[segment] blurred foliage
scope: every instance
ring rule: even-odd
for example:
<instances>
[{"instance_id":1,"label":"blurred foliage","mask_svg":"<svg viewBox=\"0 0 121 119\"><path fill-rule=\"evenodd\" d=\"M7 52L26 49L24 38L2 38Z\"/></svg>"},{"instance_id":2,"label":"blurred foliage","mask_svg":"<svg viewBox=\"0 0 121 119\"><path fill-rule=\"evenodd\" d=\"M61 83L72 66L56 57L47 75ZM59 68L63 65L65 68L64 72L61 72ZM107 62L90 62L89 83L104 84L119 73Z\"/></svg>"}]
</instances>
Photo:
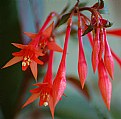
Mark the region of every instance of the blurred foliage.
<instances>
[{"instance_id":1,"label":"blurred foliage","mask_svg":"<svg viewBox=\"0 0 121 119\"><path fill-rule=\"evenodd\" d=\"M67 88L65 92L65 96L63 96L63 98L59 103L56 108L55 115L55 119L90 119L88 118L95 119L120 119L121 117L121 113L120 105L117 104L115 100L112 103L111 112L107 111L107 110L101 99L98 89L97 84L97 80L95 80L94 76L90 76L88 77L90 81L87 81L87 86L83 92L79 86L79 81L77 77L71 77L70 76L67 82L68 82ZM21 71L21 67L19 62L18 64L12 66L8 68L0 70L0 119L39 119L37 118L46 119L50 119L50 112L48 108L46 107L41 107L43 108L38 107L38 101L36 101L24 109L20 108L25 98L29 97L30 93L29 92L30 87L28 88L30 82L29 82L31 78L30 72L28 69L27 73ZM13 46L10 44L13 42L21 43L21 27L19 22L17 9L16 2L18 0L1 0L0 3L0 55L1 53L0 62L0 67L2 67L6 62L12 58L12 52L15 52L17 49ZM75 86L71 85L71 81L75 81ZM68 5L66 8L61 12L65 12L68 8ZM76 31L75 29L73 30L72 31L75 36ZM62 24L68 20L64 19L62 23ZM84 44L87 45L87 42L84 41ZM91 48L87 48L88 53L90 49ZM85 1L82 5L86 5ZM74 41L76 40L72 40L72 42ZM116 101L119 102L120 100ZM70 80L73 79L74 78L74 80ZM69 16L68 14L67 17ZM27 24L30 25L32 24ZM22 93L24 92L25 94ZM84 97L86 96L87 98Z\"/></svg>"},{"instance_id":2,"label":"blurred foliage","mask_svg":"<svg viewBox=\"0 0 121 119\"><path fill-rule=\"evenodd\" d=\"M20 42L19 40L21 39L20 32L20 30L18 18L16 7L16 1L14 0L13 1L9 0L3 0L1 1L0 2L0 55L1 53L0 60L0 67L1 67L12 57L11 53L15 51L14 45L13 47L11 44L13 42ZM21 84L22 74L20 67L20 64L17 64L17 65L4 69L0 70L0 109L2 116L3 114L4 119L13 119L14 116L17 108L17 100L19 96L18 97L19 92L19 88Z\"/></svg>"}]
</instances>

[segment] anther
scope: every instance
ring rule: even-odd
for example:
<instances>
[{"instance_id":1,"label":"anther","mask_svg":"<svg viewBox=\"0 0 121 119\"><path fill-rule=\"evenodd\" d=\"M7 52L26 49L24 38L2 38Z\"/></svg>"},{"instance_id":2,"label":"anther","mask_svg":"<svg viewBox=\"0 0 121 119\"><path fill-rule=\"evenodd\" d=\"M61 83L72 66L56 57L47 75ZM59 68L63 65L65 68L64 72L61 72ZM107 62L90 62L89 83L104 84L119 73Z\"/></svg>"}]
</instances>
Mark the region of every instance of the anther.
<instances>
[{"instance_id":1,"label":"anther","mask_svg":"<svg viewBox=\"0 0 121 119\"><path fill-rule=\"evenodd\" d=\"M48 106L48 102L44 102L43 104L44 106Z\"/></svg>"},{"instance_id":2,"label":"anther","mask_svg":"<svg viewBox=\"0 0 121 119\"><path fill-rule=\"evenodd\" d=\"M24 60L27 60L27 57L24 57Z\"/></svg>"},{"instance_id":3,"label":"anther","mask_svg":"<svg viewBox=\"0 0 121 119\"><path fill-rule=\"evenodd\" d=\"M26 62L22 62L22 66L26 66Z\"/></svg>"}]
</instances>

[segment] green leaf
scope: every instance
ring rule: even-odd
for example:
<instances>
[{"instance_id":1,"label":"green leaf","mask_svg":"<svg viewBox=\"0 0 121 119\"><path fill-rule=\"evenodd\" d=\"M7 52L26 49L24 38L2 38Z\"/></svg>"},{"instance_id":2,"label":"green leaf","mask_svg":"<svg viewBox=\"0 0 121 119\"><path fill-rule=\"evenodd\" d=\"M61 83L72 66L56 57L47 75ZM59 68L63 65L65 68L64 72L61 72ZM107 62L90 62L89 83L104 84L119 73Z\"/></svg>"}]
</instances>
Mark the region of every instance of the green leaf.
<instances>
[{"instance_id":1,"label":"green leaf","mask_svg":"<svg viewBox=\"0 0 121 119\"><path fill-rule=\"evenodd\" d=\"M88 26L88 27L84 32L82 36L86 35L87 34L93 30L93 26L91 25Z\"/></svg>"},{"instance_id":2,"label":"green leaf","mask_svg":"<svg viewBox=\"0 0 121 119\"><path fill-rule=\"evenodd\" d=\"M87 2L83 2L78 5L80 7L85 7L87 4Z\"/></svg>"},{"instance_id":3,"label":"green leaf","mask_svg":"<svg viewBox=\"0 0 121 119\"><path fill-rule=\"evenodd\" d=\"M113 24L113 23L108 21L106 25L103 27L106 27L107 28L112 26Z\"/></svg>"},{"instance_id":4,"label":"green leaf","mask_svg":"<svg viewBox=\"0 0 121 119\"><path fill-rule=\"evenodd\" d=\"M60 14L62 15L63 14L69 9L70 5L69 2L65 7Z\"/></svg>"},{"instance_id":5,"label":"green leaf","mask_svg":"<svg viewBox=\"0 0 121 119\"><path fill-rule=\"evenodd\" d=\"M64 14L61 18L58 24L58 27L65 23L66 23L69 18L71 13L66 13L68 14Z\"/></svg>"}]
</instances>

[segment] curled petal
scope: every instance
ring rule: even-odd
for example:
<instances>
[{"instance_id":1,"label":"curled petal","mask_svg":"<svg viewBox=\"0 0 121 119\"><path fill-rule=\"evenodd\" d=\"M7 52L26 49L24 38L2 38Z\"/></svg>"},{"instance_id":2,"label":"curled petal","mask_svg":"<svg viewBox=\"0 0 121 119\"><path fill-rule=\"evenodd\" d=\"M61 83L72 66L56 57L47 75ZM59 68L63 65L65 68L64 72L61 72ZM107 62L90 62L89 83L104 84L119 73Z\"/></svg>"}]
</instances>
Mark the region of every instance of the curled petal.
<instances>
[{"instance_id":1,"label":"curled petal","mask_svg":"<svg viewBox=\"0 0 121 119\"><path fill-rule=\"evenodd\" d=\"M13 57L10 61L5 64L6 65L1 68L5 68L17 63L21 61L22 61L23 57Z\"/></svg>"},{"instance_id":2,"label":"curled petal","mask_svg":"<svg viewBox=\"0 0 121 119\"><path fill-rule=\"evenodd\" d=\"M32 60L31 64L30 62L30 67L33 75L36 81L37 81L37 63L36 62Z\"/></svg>"},{"instance_id":3,"label":"curled petal","mask_svg":"<svg viewBox=\"0 0 121 119\"><path fill-rule=\"evenodd\" d=\"M108 75L106 69L102 60L100 60L98 68L99 81L98 82L99 88L104 102L108 109L109 110L110 110L110 106L112 91L112 85L110 79L109 80Z\"/></svg>"},{"instance_id":4,"label":"curled petal","mask_svg":"<svg viewBox=\"0 0 121 119\"><path fill-rule=\"evenodd\" d=\"M63 52L63 49L57 44L55 43L57 42L48 42L48 49L51 50L59 52Z\"/></svg>"},{"instance_id":5,"label":"curled petal","mask_svg":"<svg viewBox=\"0 0 121 119\"><path fill-rule=\"evenodd\" d=\"M26 102L22 107L23 108L37 99L40 95L40 93L35 93L37 94L32 94Z\"/></svg>"},{"instance_id":6,"label":"curled petal","mask_svg":"<svg viewBox=\"0 0 121 119\"><path fill-rule=\"evenodd\" d=\"M32 39L36 38L37 34L36 33L24 32L24 34L28 36L28 37Z\"/></svg>"},{"instance_id":7,"label":"curled petal","mask_svg":"<svg viewBox=\"0 0 121 119\"><path fill-rule=\"evenodd\" d=\"M23 49L28 45L24 45L16 43L10 43L13 45L18 48Z\"/></svg>"},{"instance_id":8,"label":"curled petal","mask_svg":"<svg viewBox=\"0 0 121 119\"><path fill-rule=\"evenodd\" d=\"M37 58L35 57L32 59L38 64L43 65L43 62Z\"/></svg>"}]
</instances>

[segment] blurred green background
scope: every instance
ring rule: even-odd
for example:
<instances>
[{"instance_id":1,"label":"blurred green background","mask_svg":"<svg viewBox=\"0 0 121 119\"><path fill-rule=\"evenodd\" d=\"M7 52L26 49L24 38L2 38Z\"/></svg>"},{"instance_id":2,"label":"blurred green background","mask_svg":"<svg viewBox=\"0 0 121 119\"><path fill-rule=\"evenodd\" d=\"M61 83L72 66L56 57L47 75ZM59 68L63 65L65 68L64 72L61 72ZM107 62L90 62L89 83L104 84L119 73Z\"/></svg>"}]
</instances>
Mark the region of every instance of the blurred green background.
<instances>
[{"instance_id":1,"label":"blurred green background","mask_svg":"<svg viewBox=\"0 0 121 119\"><path fill-rule=\"evenodd\" d=\"M76 0L0 0L0 60L0 67L2 67L8 60L12 58L11 53L19 50L10 44L13 42L26 44L30 39L23 34L24 31L29 32L36 32L38 29L38 25L41 26L51 10L60 13L64 6L69 2L71 7L75 4ZM98 80L97 74L93 74L90 60L91 48L88 42L86 37L84 37L84 42L85 52L88 63L88 75L86 83L87 88L83 91L79 88L80 84L75 86L73 86L71 82L67 80L67 88L65 92L66 96L60 101L56 108L55 113L55 119L121 119L121 92L120 94L121 86L121 70L115 61L115 75L114 73L115 80L112 81L113 87L111 106L111 110L109 112L106 108L103 102L99 91L97 82ZM32 84L35 83L30 71L24 72L21 71L21 64L19 63L8 68L0 70L0 119L50 119L51 117L48 107L42 107L42 108L38 106L38 100L21 110L21 105L24 104L25 100L30 96L29 89L33 89ZM74 79L78 82L79 81L77 71L77 59L78 53L77 42L77 37L75 36L70 39L67 58L67 75L68 79ZM120 15L121 7L120 9L121 4L121 0L112 1L114 0L105 0L106 6L108 9L108 14L104 15L104 17L112 21L114 24L112 28L121 28L121 13ZM121 38L108 36L110 46L112 47L117 54L121 57ZM53 68L55 74L57 70L60 61L61 55L60 53L55 53L54 67ZM40 82L46 70L46 66L42 67L39 67L40 71L39 72L39 80ZM64 36L60 36L62 37L57 37L57 41L63 48L63 42ZM98 0L93 0L91 1L87 0L88 5L93 5ZM89 95L89 99L84 94L83 94L85 90ZM83 0L82 2L87 2Z\"/></svg>"}]
</instances>

